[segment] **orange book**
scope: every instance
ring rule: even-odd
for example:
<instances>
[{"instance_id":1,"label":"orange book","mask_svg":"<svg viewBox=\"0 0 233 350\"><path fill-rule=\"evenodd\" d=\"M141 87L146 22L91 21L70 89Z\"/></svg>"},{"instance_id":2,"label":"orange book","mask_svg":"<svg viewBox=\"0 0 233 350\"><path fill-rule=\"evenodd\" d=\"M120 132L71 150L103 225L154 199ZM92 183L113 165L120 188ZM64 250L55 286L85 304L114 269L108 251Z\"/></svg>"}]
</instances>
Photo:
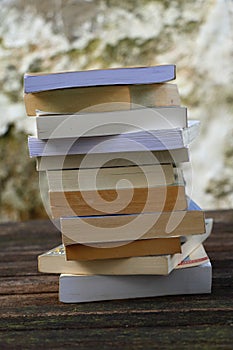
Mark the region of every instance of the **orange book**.
<instances>
[{"instance_id":1,"label":"orange book","mask_svg":"<svg viewBox=\"0 0 233 350\"><path fill-rule=\"evenodd\" d=\"M102 243L89 245L75 244L65 246L66 256L66 260L74 260L85 261L94 260L123 258L139 256L150 256L157 255L170 254L181 253L181 241L180 237L172 237L170 238L158 238L146 240L138 240L131 242L123 242Z\"/></svg>"},{"instance_id":2,"label":"orange book","mask_svg":"<svg viewBox=\"0 0 233 350\"><path fill-rule=\"evenodd\" d=\"M163 83L161 84L113 86L105 86L61 89L33 93L26 93L24 96L24 100L27 114L30 116L35 116L37 110L62 114L67 113L77 113L81 111L85 112L104 112L116 110L126 110L136 106L136 105L149 107L162 106L180 106L180 99L178 89L176 84Z\"/></svg>"},{"instance_id":3,"label":"orange book","mask_svg":"<svg viewBox=\"0 0 233 350\"><path fill-rule=\"evenodd\" d=\"M185 189L184 185L177 185L160 186L148 188L126 188L115 190L116 189L100 190L96 191L94 190L55 192L49 192L50 205L53 218L72 216L85 216L115 214L131 214L145 212L157 212L177 210L185 210L187 207L187 200L185 194Z\"/></svg>"}]
</instances>

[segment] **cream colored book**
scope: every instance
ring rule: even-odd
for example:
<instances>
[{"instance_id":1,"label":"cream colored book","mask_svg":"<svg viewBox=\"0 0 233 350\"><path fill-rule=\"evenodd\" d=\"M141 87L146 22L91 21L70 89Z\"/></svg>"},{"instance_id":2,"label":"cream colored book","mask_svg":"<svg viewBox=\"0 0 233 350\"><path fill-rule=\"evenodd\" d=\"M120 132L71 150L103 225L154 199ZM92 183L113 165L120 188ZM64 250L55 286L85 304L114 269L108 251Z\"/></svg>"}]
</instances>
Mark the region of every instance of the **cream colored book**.
<instances>
[{"instance_id":1,"label":"cream colored book","mask_svg":"<svg viewBox=\"0 0 233 350\"><path fill-rule=\"evenodd\" d=\"M139 215L135 214L127 215L114 215L83 217L66 217L60 219L62 238L63 243L66 245L78 243L86 244L90 243L113 242L118 242L133 241L139 239L152 239L158 237L165 237L181 236L185 233L186 237L193 234L205 234L205 218L203 210L193 201L189 199L189 205L187 210L181 210L169 212L160 212L146 213Z\"/></svg>"},{"instance_id":2,"label":"cream colored book","mask_svg":"<svg viewBox=\"0 0 233 350\"><path fill-rule=\"evenodd\" d=\"M175 183L175 176L172 164L164 164L162 165L148 165L138 166L114 167L95 169L79 169L65 170L47 171L48 186L50 191L69 191L92 190L96 189L100 190L121 189L129 188L129 181L133 188L137 188L149 186L157 186Z\"/></svg>"},{"instance_id":3,"label":"cream colored book","mask_svg":"<svg viewBox=\"0 0 233 350\"><path fill-rule=\"evenodd\" d=\"M108 167L129 166L134 164L143 165L165 164L169 163L176 164L187 162L189 162L189 148L179 148L179 149L149 152L116 152L109 154L109 153L81 155L81 154L74 155L60 156L51 156L37 157L36 161L37 163L37 170L40 171L52 170L67 169L76 169L82 167L91 168ZM84 157L86 162L83 163Z\"/></svg>"},{"instance_id":4,"label":"cream colored book","mask_svg":"<svg viewBox=\"0 0 233 350\"><path fill-rule=\"evenodd\" d=\"M197 235L187 236L186 242L182 246L182 253L170 255L125 258L94 261L87 261L83 262L77 261L66 261L64 246L61 245L43 254L38 257L38 268L40 272L49 273L59 273L83 275L156 275L154 274L163 275L167 275L182 261L192 252L202 244L209 236L211 232L213 223L213 219L206 219L206 233L202 235Z\"/></svg>"},{"instance_id":5,"label":"cream colored book","mask_svg":"<svg viewBox=\"0 0 233 350\"><path fill-rule=\"evenodd\" d=\"M53 139L79 137L114 135L145 130L149 130L179 128L183 128L187 127L187 108L183 107L159 107L155 108L139 108L126 111L117 111L93 113L80 113L69 115L61 115L51 114L44 112L38 112L36 117L37 135L38 139Z\"/></svg>"}]
</instances>

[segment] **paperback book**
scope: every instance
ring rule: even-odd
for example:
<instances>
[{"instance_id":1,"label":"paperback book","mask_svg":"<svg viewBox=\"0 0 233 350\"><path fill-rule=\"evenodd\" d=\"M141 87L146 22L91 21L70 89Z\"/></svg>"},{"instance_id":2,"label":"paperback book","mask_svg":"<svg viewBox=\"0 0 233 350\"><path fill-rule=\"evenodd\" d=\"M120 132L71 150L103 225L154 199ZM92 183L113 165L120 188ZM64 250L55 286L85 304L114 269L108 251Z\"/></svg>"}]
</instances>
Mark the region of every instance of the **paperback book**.
<instances>
[{"instance_id":1,"label":"paperback book","mask_svg":"<svg viewBox=\"0 0 233 350\"><path fill-rule=\"evenodd\" d=\"M180 163L184 163L189 161L189 148L180 148L178 149L169 150L146 152L148 151L136 152L125 152L123 153L119 152L96 154L91 153L87 155L83 154L60 156L45 156L36 158L37 166L37 171L55 170L68 169L77 169L83 167L84 164L86 168L111 167L118 167L134 165L136 164L141 165L145 165L166 164L170 163L175 165ZM85 158L85 163L83 163L84 159Z\"/></svg>"},{"instance_id":2,"label":"paperback book","mask_svg":"<svg viewBox=\"0 0 233 350\"><path fill-rule=\"evenodd\" d=\"M126 85L162 83L175 79L176 76L175 65L160 65L162 66L140 67L120 68L100 70L75 71L56 73L27 73L24 77L24 89L25 93L35 93L41 91L45 91L58 89L95 86L116 85Z\"/></svg>"},{"instance_id":3,"label":"paperback book","mask_svg":"<svg viewBox=\"0 0 233 350\"><path fill-rule=\"evenodd\" d=\"M148 130L180 128L184 128L187 127L187 109L184 107L159 107L155 108L139 108L125 111L100 112L96 113L70 114L63 115L51 114L44 112L37 112L36 122L37 130L37 137L40 139L51 139L62 138L83 137L94 136L115 135L124 133Z\"/></svg>"},{"instance_id":4,"label":"paperback book","mask_svg":"<svg viewBox=\"0 0 233 350\"><path fill-rule=\"evenodd\" d=\"M67 274L61 274L59 280L59 300L66 303L89 302L93 301L138 298L185 294L197 294L210 293L212 284L212 269L211 264L202 246L199 246L189 257L190 266L186 262L182 263L167 276L151 275L132 275L118 276L108 275L102 276L98 275L90 276L86 276ZM192 260L196 262L192 265Z\"/></svg>"},{"instance_id":5,"label":"paperback book","mask_svg":"<svg viewBox=\"0 0 233 350\"><path fill-rule=\"evenodd\" d=\"M124 85L113 85L109 86L66 88L24 94L24 100L27 114L30 116L35 116L37 111L44 111L62 114L66 113L89 112L104 112L111 111L128 110L137 106L153 107L172 106L180 106L180 98L178 88L176 84L164 83L154 83L156 84Z\"/></svg>"}]
</instances>

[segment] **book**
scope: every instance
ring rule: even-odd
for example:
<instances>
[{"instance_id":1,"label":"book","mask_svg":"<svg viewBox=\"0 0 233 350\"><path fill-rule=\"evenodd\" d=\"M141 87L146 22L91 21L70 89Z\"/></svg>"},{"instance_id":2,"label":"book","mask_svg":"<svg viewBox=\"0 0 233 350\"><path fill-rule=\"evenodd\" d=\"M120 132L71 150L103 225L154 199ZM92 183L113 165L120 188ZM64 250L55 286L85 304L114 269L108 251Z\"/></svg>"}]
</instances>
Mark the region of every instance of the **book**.
<instances>
[{"instance_id":1,"label":"book","mask_svg":"<svg viewBox=\"0 0 233 350\"><path fill-rule=\"evenodd\" d=\"M170 254L181 253L181 237L172 237L170 238L159 238L144 240L139 240L127 242L118 242L104 243L104 242L92 244L80 244L74 243L70 245L65 246L66 259L68 260L88 261L95 260L114 259L131 257L136 256L148 256Z\"/></svg>"},{"instance_id":2,"label":"book","mask_svg":"<svg viewBox=\"0 0 233 350\"><path fill-rule=\"evenodd\" d=\"M171 163L175 165L180 163L189 162L189 148L180 148L178 149L160 151L146 152L148 151L140 152L126 152L122 153L120 152L96 154L91 154L86 155L80 154L75 155L59 156L51 156L37 157L36 159L37 167L36 165L37 171L55 170L64 169L76 169L82 167L84 163L86 168L112 167L123 166L128 166L136 164L141 165L145 165L164 164Z\"/></svg>"},{"instance_id":3,"label":"book","mask_svg":"<svg viewBox=\"0 0 233 350\"><path fill-rule=\"evenodd\" d=\"M97 113L90 113L67 115L61 115L38 112L36 117L37 135L38 139L52 139L61 138L84 137L92 136L115 135L123 133L134 132L145 130L149 130L177 128L182 128L187 127L187 109L184 107L161 107L157 108L141 108L124 111L117 111Z\"/></svg>"},{"instance_id":4,"label":"book","mask_svg":"<svg viewBox=\"0 0 233 350\"><path fill-rule=\"evenodd\" d=\"M176 269L167 276L150 275L150 276L141 275L135 276L130 275L128 276L81 276L77 275L61 274L59 280L59 300L64 303L73 303L90 302L107 300L126 299L164 296L173 295L204 294L211 293L212 281L212 267L210 261L187 269Z\"/></svg>"},{"instance_id":5,"label":"book","mask_svg":"<svg viewBox=\"0 0 233 350\"><path fill-rule=\"evenodd\" d=\"M161 83L174 80L176 76L176 69L175 65L157 65L159 66L141 67L119 68L107 69L103 70L103 69L80 71L71 71L55 73L28 73L24 75L24 93L30 93L59 89L81 87L97 86L116 85L127 85Z\"/></svg>"},{"instance_id":6,"label":"book","mask_svg":"<svg viewBox=\"0 0 233 350\"><path fill-rule=\"evenodd\" d=\"M121 189L130 187L128 181L131 183L133 188L147 187L147 185L154 186L173 184L175 181L175 174L177 169L173 170L172 164L165 164L161 165L157 164L158 165L145 165L139 166L135 165L122 167L106 167L98 169L91 169L87 168L64 170L55 170L47 171L48 186L50 191L71 191L92 190L96 189L100 190L115 189Z\"/></svg>"},{"instance_id":7,"label":"book","mask_svg":"<svg viewBox=\"0 0 233 350\"><path fill-rule=\"evenodd\" d=\"M163 275L167 275L183 260L193 251L203 243L209 236L211 232L213 223L213 219L209 218L205 220L206 226L206 233L202 235L191 235L186 237L186 241L181 246L182 253L170 255L125 258L115 259L110 259L106 262L101 260L93 261L67 261L66 259L64 245L60 245L45 253L38 256L38 268L40 272L49 273L59 273L83 275L152 275L156 274ZM185 237L185 232L182 233Z\"/></svg>"},{"instance_id":8,"label":"book","mask_svg":"<svg viewBox=\"0 0 233 350\"><path fill-rule=\"evenodd\" d=\"M37 110L58 113L62 114L67 113L76 113L82 111L89 112L104 112L116 110L126 110L140 106L150 107L173 106L179 106L181 102L177 85L168 83L141 85L102 86L94 87L74 88L54 90L45 91L34 93L24 93L24 99L27 115L31 116L35 116Z\"/></svg>"},{"instance_id":9,"label":"book","mask_svg":"<svg viewBox=\"0 0 233 350\"><path fill-rule=\"evenodd\" d=\"M156 212L178 210L185 210L187 207L187 201L185 193L185 186L180 184L175 183L175 184L164 186L132 188L130 184L128 188L112 189L95 189L76 191L49 191L49 202L52 215L53 218L72 216L88 216L97 215L120 214L130 214L146 212Z\"/></svg>"},{"instance_id":10,"label":"book","mask_svg":"<svg viewBox=\"0 0 233 350\"><path fill-rule=\"evenodd\" d=\"M169 150L186 147L195 139L199 132L199 121L189 120L187 128L181 128L133 132L110 136L98 136L88 137L42 140L32 136L28 138L28 144L30 157L63 155L78 154L84 154L91 153L96 154L103 153L147 151L156 151Z\"/></svg>"},{"instance_id":11,"label":"book","mask_svg":"<svg viewBox=\"0 0 233 350\"><path fill-rule=\"evenodd\" d=\"M205 216L203 211L194 201L190 200L187 210L180 210L169 212L160 212L144 213L139 215L135 214L127 215L128 214L120 215L92 216L88 217L61 217L60 221L63 243L66 245L74 242L81 243L94 243L122 241L141 239L150 239L160 237L182 236L183 235L188 236L194 234L205 234Z\"/></svg>"}]
</instances>

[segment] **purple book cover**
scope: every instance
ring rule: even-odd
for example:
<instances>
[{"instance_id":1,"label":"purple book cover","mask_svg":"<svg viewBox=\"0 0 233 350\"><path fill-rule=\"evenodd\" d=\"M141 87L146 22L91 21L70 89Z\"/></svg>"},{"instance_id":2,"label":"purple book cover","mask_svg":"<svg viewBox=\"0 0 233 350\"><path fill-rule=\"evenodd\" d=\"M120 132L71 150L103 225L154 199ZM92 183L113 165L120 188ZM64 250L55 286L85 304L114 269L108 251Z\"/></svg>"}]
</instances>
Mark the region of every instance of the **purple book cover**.
<instances>
[{"instance_id":1,"label":"purple book cover","mask_svg":"<svg viewBox=\"0 0 233 350\"><path fill-rule=\"evenodd\" d=\"M98 86L117 85L149 84L166 82L176 78L176 69L175 65L159 65L161 66L140 67L124 68L120 68L101 70L93 70L81 71L41 74L25 74L24 79L24 93L34 93L44 91L69 88Z\"/></svg>"}]
</instances>

